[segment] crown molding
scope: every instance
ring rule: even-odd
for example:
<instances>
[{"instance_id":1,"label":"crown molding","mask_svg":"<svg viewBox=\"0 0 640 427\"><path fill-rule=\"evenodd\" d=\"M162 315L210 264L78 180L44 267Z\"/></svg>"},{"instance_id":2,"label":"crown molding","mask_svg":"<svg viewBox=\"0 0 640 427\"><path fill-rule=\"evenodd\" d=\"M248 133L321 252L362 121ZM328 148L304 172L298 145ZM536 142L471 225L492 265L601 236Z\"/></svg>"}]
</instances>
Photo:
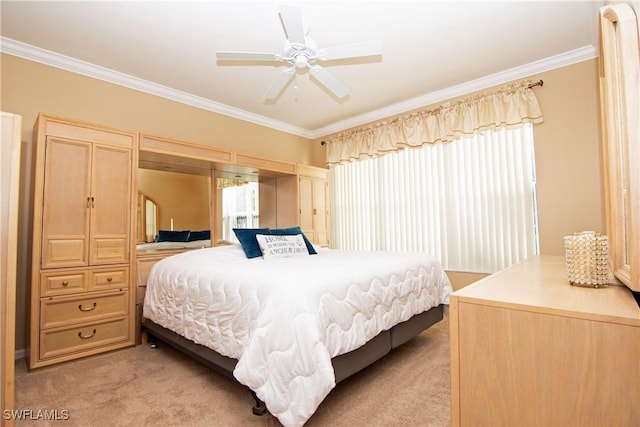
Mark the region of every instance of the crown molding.
<instances>
[{"instance_id":1,"label":"crown molding","mask_svg":"<svg viewBox=\"0 0 640 427\"><path fill-rule=\"evenodd\" d=\"M0 41L0 52L93 78L154 95L199 108L296 135L311 139L311 132L305 129L255 114L185 92L174 89L126 74L27 44L1 36Z\"/></svg>"},{"instance_id":2,"label":"crown molding","mask_svg":"<svg viewBox=\"0 0 640 427\"><path fill-rule=\"evenodd\" d=\"M589 45L577 49L487 76L441 90L433 92L354 117L312 131L313 139L318 138L332 134L406 112L462 96L488 88L505 84L512 81L524 78L531 78L535 80L534 75L597 57L596 47Z\"/></svg>"},{"instance_id":3,"label":"crown molding","mask_svg":"<svg viewBox=\"0 0 640 427\"><path fill-rule=\"evenodd\" d=\"M43 49L4 37L0 37L0 52L8 54L57 68L133 89L206 110L299 136L310 139L315 139L423 107L519 79L531 77L537 74L597 57L596 47L590 45L464 83L417 97L341 121L313 130L308 130L252 113L181 91L141 79L103 67Z\"/></svg>"}]
</instances>

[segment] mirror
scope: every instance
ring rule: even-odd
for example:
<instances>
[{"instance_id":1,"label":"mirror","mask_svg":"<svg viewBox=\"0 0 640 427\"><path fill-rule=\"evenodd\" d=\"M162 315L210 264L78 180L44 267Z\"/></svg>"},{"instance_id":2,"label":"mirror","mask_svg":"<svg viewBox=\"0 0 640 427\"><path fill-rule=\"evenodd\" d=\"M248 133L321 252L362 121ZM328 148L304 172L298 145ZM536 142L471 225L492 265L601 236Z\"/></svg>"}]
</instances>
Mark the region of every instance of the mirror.
<instances>
[{"instance_id":1,"label":"mirror","mask_svg":"<svg viewBox=\"0 0 640 427\"><path fill-rule=\"evenodd\" d=\"M640 291L640 225L638 221L640 217L640 179L638 173L632 173L632 165L640 164L640 101L637 95L640 91L640 70L638 21L633 10L627 3L605 5L600 12L601 45L600 76L605 166L607 229L614 277L634 291Z\"/></svg>"},{"instance_id":2,"label":"mirror","mask_svg":"<svg viewBox=\"0 0 640 427\"><path fill-rule=\"evenodd\" d=\"M207 146L142 134L140 138L139 153L138 190L156 203L156 233L177 235L179 231L206 231L210 233L210 241L216 244L235 239L231 228L237 227L264 227L286 227L298 223L298 180L296 164L242 154ZM244 195L236 194L233 202L224 201L221 187L241 187L250 183L251 190L240 190ZM159 242L138 245L138 251L155 250ZM146 238L146 231L138 231L141 240ZM175 233L161 233L167 230Z\"/></svg>"},{"instance_id":3,"label":"mirror","mask_svg":"<svg viewBox=\"0 0 640 427\"><path fill-rule=\"evenodd\" d=\"M147 240L149 242L154 240L157 233L157 204L149 198L145 198L145 228Z\"/></svg>"},{"instance_id":4,"label":"mirror","mask_svg":"<svg viewBox=\"0 0 640 427\"><path fill-rule=\"evenodd\" d=\"M137 210L138 208L137 216L138 220L137 229L137 242L141 243L154 242L158 231L157 227L158 209L157 203L142 192L138 192Z\"/></svg>"},{"instance_id":5,"label":"mirror","mask_svg":"<svg viewBox=\"0 0 640 427\"><path fill-rule=\"evenodd\" d=\"M199 231L210 229L211 195L215 196L214 235L216 239L229 242L237 242L232 229L236 227L251 228L259 226L259 185L256 175L243 175L234 173L216 172L215 189L211 192L211 170L198 170L198 174L188 170L165 167L155 165L158 169L138 168L138 243L147 243L154 242L159 230L180 231L184 230ZM149 250L149 245L139 245L138 250Z\"/></svg>"},{"instance_id":6,"label":"mirror","mask_svg":"<svg viewBox=\"0 0 640 427\"><path fill-rule=\"evenodd\" d=\"M138 168L138 209L139 207L137 230L138 242L154 242L159 230L180 231L186 230L195 231L210 230L210 186L211 178L208 176L164 170Z\"/></svg>"}]
</instances>

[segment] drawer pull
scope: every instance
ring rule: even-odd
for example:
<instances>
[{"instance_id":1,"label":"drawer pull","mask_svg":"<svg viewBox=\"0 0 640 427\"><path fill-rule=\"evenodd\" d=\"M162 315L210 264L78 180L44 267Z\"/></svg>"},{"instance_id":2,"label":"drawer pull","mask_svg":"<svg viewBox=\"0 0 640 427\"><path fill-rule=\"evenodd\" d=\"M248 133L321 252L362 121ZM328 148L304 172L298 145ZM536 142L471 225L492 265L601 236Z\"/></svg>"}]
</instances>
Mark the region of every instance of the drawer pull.
<instances>
[{"instance_id":1,"label":"drawer pull","mask_svg":"<svg viewBox=\"0 0 640 427\"><path fill-rule=\"evenodd\" d=\"M107 276L107 281L110 282L112 282L113 279L110 275L108 278Z\"/></svg>"},{"instance_id":2,"label":"drawer pull","mask_svg":"<svg viewBox=\"0 0 640 427\"><path fill-rule=\"evenodd\" d=\"M78 306L79 310L85 312L91 311L95 309L97 305L97 302L94 302L92 306L88 308L83 308L81 303Z\"/></svg>"},{"instance_id":3,"label":"drawer pull","mask_svg":"<svg viewBox=\"0 0 640 427\"><path fill-rule=\"evenodd\" d=\"M62 285L63 287L67 287L69 284L69 282L65 280L66 281L62 281Z\"/></svg>"},{"instance_id":4,"label":"drawer pull","mask_svg":"<svg viewBox=\"0 0 640 427\"><path fill-rule=\"evenodd\" d=\"M92 333L89 335L82 335L82 332L78 332L78 337L81 339L89 339L96 335L96 329L93 329Z\"/></svg>"}]
</instances>

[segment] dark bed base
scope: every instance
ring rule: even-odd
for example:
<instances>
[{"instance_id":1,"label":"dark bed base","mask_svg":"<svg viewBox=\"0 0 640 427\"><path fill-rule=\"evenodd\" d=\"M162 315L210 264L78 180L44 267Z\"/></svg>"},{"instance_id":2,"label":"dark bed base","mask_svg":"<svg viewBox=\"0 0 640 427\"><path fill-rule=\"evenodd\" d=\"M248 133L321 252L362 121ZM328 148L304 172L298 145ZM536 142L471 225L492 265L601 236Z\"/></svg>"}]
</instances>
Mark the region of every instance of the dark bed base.
<instances>
[{"instance_id":1,"label":"dark bed base","mask_svg":"<svg viewBox=\"0 0 640 427\"><path fill-rule=\"evenodd\" d=\"M372 364L387 354L393 349L403 344L429 327L443 319L444 315L444 306L440 305L431 309L393 327L389 330L383 331L363 346L348 353L332 358L332 364L334 368L336 384ZM207 366L235 380L233 373L237 360L221 355L213 350L193 342L147 319L143 319L142 326L147 333L151 346L156 346L156 339L168 344ZM266 407L251 389L250 391L256 402L256 406L252 408L253 414L260 415L266 414Z\"/></svg>"}]
</instances>

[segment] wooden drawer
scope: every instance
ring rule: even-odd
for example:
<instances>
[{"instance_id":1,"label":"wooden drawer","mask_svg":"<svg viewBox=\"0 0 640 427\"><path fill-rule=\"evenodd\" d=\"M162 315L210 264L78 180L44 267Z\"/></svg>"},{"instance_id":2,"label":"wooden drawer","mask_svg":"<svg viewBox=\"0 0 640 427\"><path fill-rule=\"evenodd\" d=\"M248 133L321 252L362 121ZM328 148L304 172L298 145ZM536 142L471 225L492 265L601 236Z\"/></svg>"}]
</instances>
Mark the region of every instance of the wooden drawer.
<instances>
[{"instance_id":1,"label":"wooden drawer","mask_svg":"<svg viewBox=\"0 0 640 427\"><path fill-rule=\"evenodd\" d=\"M136 304L143 304L145 296L148 277L153 266L159 261L165 258L185 251L186 250L180 250L163 252L159 253L158 252L146 254L138 254L136 262L136 285L137 283L136 300Z\"/></svg>"},{"instance_id":2,"label":"wooden drawer","mask_svg":"<svg viewBox=\"0 0 640 427\"><path fill-rule=\"evenodd\" d=\"M41 274L41 279L40 283L41 287L41 296L47 296L62 295L82 292L86 292L89 288L88 271L58 271L56 272L46 272Z\"/></svg>"},{"instance_id":3,"label":"wooden drawer","mask_svg":"<svg viewBox=\"0 0 640 427\"><path fill-rule=\"evenodd\" d=\"M89 291L115 290L129 287L129 267L117 267L115 268L85 269L71 269L48 271L42 272L40 281L41 291L41 296L55 296L81 293Z\"/></svg>"},{"instance_id":4,"label":"wooden drawer","mask_svg":"<svg viewBox=\"0 0 640 427\"><path fill-rule=\"evenodd\" d=\"M115 289L128 288L129 278L129 269L125 267L126 268L120 268L105 270L94 270L91 274L91 289L96 291L100 290Z\"/></svg>"},{"instance_id":5,"label":"wooden drawer","mask_svg":"<svg viewBox=\"0 0 640 427\"><path fill-rule=\"evenodd\" d=\"M41 313L40 320L41 328L50 328L77 323L81 323L112 317L123 316L128 314L128 297L129 293L125 291L115 293L88 295L79 298L75 297L46 298L41 301Z\"/></svg>"},{"instance_id":6,"label":"wooden drawer","mask_svg":"<svg viewBox=\"0 0 640 427\"><path fill-rule=\"evenodd\" d=\"M164 258L164 256L143 257L139 256L136 261L137 266L136 271L136 281L138 287L147 285L147 280L150 272L152 268L156 263Z\"/></svg>"},{"instance_id":7,"label":"wooden drawer","mask_svg":"<svg viewBox=\"0 0 640 427\"><path fill-rule=\"evenodd\" d=\"M69 327L41 330L40 333L40 358L45 359L94 349L116 343L129 340L129 316L120 318L107 320Z\"/></svg>"}]
</instances>

